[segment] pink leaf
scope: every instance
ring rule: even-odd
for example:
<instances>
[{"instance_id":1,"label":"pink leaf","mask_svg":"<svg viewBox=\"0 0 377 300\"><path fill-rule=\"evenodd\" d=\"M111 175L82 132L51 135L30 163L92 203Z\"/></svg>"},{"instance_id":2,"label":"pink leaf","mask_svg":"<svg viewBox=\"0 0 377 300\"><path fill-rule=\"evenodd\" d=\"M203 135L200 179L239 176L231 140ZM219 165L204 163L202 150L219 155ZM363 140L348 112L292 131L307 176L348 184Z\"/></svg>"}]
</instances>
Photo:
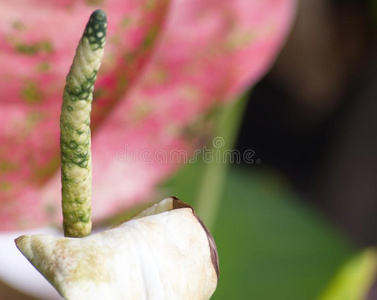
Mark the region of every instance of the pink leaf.
<instances>
[{"instance_id":1,"label":"pink leaf","mask_svg":"<svg viewBox=\"0 0 377 300\"><path fill-rule=\"evenodd\" d=\"M173 154L183 150L189 156L195 146L187 129L217 103L235 99L268 70L288 33L295 9L295 0L171 0L169 9L167 1L137 1L107 0L101 7L107 12L110 23L104 63L99 75L93 109L93 216L95 220L102 219L148 197L159 182L171 174L179 165ZM2 230L44 225L60 221L59 128L60 100L64 82L80 31L93 8L74 1L59 2L59 9L46 0L34 7L36 1L29 0L0 4L0 62L5 68L0 77L0 119L4 125L0 132L0 214ZM194 137L201 133L193 130Z\"/></svg>"}]
</instances>

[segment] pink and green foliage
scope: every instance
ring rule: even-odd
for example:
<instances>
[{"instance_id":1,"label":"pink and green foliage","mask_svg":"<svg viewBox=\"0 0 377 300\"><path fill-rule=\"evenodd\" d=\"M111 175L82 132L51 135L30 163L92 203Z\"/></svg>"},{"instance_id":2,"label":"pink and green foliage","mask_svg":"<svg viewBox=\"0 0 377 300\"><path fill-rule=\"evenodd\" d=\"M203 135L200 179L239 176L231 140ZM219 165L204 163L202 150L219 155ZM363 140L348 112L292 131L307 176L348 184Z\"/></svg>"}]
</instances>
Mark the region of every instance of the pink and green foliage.
<instances>
[{"instance_id":1,"label":"pink and green foliage","mask_svg":"<svg viewBox=\"0 0 377 300\"><path fill-rule=\"evenodd\" d=\"M93 193L93 221L105 218L149 197L156 184L174 172L180 163L169 159L173 151L185 151L189 153L198 146L205 132L203 121L207 113L220 103L235 99L266 72L281 47L291 25L295 8L295 0L94 0L88 1L13 0L0 3L0 115L0 222L0 230L20 229L59 223L61 219L59 157L59 120L62 94L65 78L79 38L88 16L95 8L101 8L107 12L109 24L105 56L96 85L92 117Z\"/></svg>"}]
</instances>

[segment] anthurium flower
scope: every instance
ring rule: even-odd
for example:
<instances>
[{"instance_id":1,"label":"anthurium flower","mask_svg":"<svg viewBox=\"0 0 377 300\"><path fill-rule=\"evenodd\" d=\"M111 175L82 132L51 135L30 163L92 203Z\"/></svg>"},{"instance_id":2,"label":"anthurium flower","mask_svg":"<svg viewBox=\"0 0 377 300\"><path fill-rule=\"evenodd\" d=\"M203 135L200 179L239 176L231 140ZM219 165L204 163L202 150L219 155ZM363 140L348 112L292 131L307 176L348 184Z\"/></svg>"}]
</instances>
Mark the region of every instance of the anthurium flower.
<instances>
[{"instance_id":1,"label":"anthurium flower","mask_svg":"<svg viewBox=\"0 0 377 300\"><path fill-rule=\"evenodd\" d=\"M115 228L83 238L62 238L45 235L26 235L19 237L16 241L17 246L28 259L57 290L64 298L77 300L86 299L159 299L208 300L216 289L218 278L218 265L217 252L213 238L195 214L192 208L176 198L168 198L152 206L130 220Z\"/></svg>"},{"instance_id":2,"label":"anthurium flower","mask_svg":"<svg viewBox=\"0 0 377 300\"><path fill-rule=\"evenodd\" d=\"M148 197L159 182L171 174L179 165L177 161L156 161L156 153L170 153L175 150L182 150L189 154L198 146L199 137L204 130L192 125L200 122L212 107L236 98L268 69L286 37L293 18L295 0L148 0L56 1L16 0L0 2L0 62L2 66L0 77L0 120L2 124L0 132L0 230L20 229L61 223L59 157L59 121L61 93L75 45L81 34L75 29L83 27L85 18L95 8L103 8L109 17L107 51L96 87L97 93L93 108L92 131L93 169L93 221L105 218Z\"/></svg>"},{"instance_id":3,"label":"anthurium flower","mask_svg":"<svg viewBox=\"0 0 377 300\"><path fill-rule=\"evenodd\" d=\"M196 216L192 208L174 197L159 202L119 227L91 236L91 189L92 183L91 160L90 117L94 86L103 55L106 41L107 23L106 12L96 9L91 15L76 49L74 59L66 79L60 121L60 139L63 223L65 237L61 238L45 235L24 235L16 239L16 246L65 299L167 299L209 299L216 288L219 273L217 252L214 240L203 224Z\"/></svg>"}]
</instances>

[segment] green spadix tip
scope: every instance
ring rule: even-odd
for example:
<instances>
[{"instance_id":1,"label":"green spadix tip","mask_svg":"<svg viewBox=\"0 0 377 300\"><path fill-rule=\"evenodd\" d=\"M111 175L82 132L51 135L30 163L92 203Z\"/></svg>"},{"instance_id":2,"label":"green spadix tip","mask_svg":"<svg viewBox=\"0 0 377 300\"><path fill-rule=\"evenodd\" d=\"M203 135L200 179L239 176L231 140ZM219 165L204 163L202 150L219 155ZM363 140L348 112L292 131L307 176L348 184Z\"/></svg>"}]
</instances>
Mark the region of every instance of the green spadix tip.
<instances>
[{"instance_id":1,"label":"green spadix tip","mask_svg":"<svg viewBox=\"0 0 377 300\"><path fill-rule=\"evenodd\" d=\"M107 20L106 14L103 10L99 9L93 12L90 17L90 22L94 22L105 23Z\"/></svg>"},{"instance_id":2,"label":"green spadix tip","mask_svg":"<svg viewBox=\"0 0 377 300\"><path fill-rule=\"evenodd\" d=\"M95 10L91 15L85 29L83 37L88 39L88 40L91 45L92 50L96 50L100 48L102 49L103 48L105 44L107 25L107 20L106 13L102 10Z\"/></svg>"}]
</instances>

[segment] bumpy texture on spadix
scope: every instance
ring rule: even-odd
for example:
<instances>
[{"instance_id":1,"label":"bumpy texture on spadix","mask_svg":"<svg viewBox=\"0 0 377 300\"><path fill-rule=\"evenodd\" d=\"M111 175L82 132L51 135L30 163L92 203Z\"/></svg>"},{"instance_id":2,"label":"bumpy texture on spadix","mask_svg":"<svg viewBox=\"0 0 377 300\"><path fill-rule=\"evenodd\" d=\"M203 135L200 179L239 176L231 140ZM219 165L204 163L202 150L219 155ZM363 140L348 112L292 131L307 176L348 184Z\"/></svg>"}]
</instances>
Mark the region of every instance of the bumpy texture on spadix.
<instances>
[{"instance_id":1,"label":"bumpy texture on spadix","mask_svg":"<svg viewBox=\"0 0 377 300\"><path fill-rule=\"evenodd\" d=\"M123 300L137 300L141 299L156 300L206 300L210 298L216 288L218 280L218 262L216 246L211 235L196 215L192 208L176 198L168 198L149 208L131 220L115 228L80 239L66 238L59 238L46 235L22 236L16 240L17 247L26 257L58 291L65 299L74 300L100 299Z\"/></svg>"},{"instance_id":2,"label":"bumpy texture on spadix","mask_svg":"<svg viewBox=\"0 0 377 300\"><path fill-rule=\"evenodd\" d=\"M66 80L66 85L64 90L60 124L60 131L61 159L62 167L61 171L62 191L63 224L65 236L76 237L81 237L89 235L91 231L91 197L92 191L90 118L93 96L94 84L103 54L103 50L105 42L107 24L105 12L98 10L91 15L82 37L76 50L76 54Z\"/></svg>"}]
</instances>

